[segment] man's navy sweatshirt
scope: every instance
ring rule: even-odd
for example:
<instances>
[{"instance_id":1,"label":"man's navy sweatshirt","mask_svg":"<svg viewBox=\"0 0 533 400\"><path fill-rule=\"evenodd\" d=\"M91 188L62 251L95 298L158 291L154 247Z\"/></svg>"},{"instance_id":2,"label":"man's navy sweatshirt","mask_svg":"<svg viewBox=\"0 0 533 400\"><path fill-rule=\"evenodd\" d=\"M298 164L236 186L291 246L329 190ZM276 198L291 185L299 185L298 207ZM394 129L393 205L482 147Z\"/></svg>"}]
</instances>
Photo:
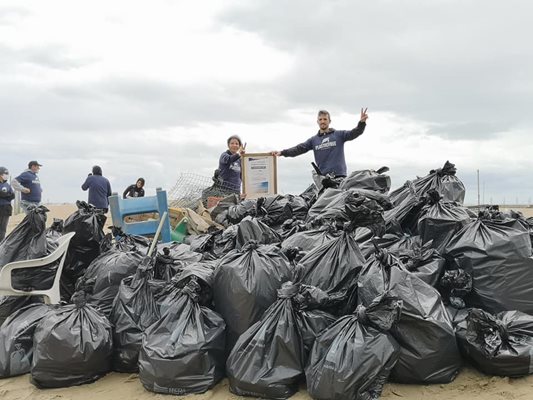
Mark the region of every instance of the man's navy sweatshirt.
<instances>
[{"instance_id":1,"label":"man's navy sweatshirt","mask_svg":"<svg viewBox=\"0 0 533 400\"><path fill-rule=\"evenodd\" d=\"M313 149L315 161L323 175L330 173L336 176L347 176L347 170L344 151L344 143L348 141L353 140L359 136L364 132L366 126L366 122L359 122L356 128L349 130L339 130L331 129L327 132L323 133L319 132L315 135L304 142L294 147L281 151L281 155L287 157L294 157L305 153Z\"/></svg>"},{"instance_id":2,"label":"man's navy sweatshirt","mask_svg":"<svg viewBox=\"0 0 533 400\"><path fill-rule=\"evenodd\" d=\"M26 170L15 178L23 187L30 189L30 193L21 193L21 200L31 202L40 203L42 195L42 190L38 175L34 172L30 170Z\"/></svg>"},{"instance_id":3,"label":"man's navy sweatshirt","mask_svg":"<svg viewBox=\"0 0 533 400\"><path fill-rule=\"evenodd\" d=\"M107 178L100 175L89 175L86 180L82 186L82 190L89 190L88 197L88 203L94 206L99 209L105 209L109 207L108 197L112 195L110 183Z\"/></svg>"}]
</instances>

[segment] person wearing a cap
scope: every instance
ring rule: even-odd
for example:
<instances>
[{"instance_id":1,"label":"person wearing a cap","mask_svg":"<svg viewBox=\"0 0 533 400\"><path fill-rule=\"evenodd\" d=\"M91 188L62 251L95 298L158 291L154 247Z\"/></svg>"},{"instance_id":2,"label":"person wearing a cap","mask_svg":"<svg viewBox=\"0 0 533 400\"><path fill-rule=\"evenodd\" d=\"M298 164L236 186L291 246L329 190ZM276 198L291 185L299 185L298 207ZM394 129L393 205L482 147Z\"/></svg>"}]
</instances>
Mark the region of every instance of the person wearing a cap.
<instances>
[{"instance_id":1,"label":"person wearing a cap","mask_svg":"<svg viewBox=\"0 0 533 400\"><path fill-rule=\"evenodd\" d=\"M92 167L92 174L89 175L81 187L84 191L88 190L88 203L93 205L96 208L101 210L105 213L108 213L109 203L108 197L112 195L111 186L109 180L102 176L102 170L100 166L96 165Z\"/></svg>"},{"instance_id":2,"label":"person wearing a cap","mask_svg":"<svg viewBox=\"0 0 533 400\"><path fill-rule=\"evenodd\" d=\"M23 172L12 181L12 185L14 189L21 192L21 202L20 204L25 213L28 214L29 210L40 205L42 196L42 190L38 175L37 175L42 165L35 161L30 161L28 164L28 169Z\"/></svg>"},{"instance_id":3,"label":"person wearing a cap","mask_svg":"<svg viewBox=\"0 0 533 400\"><path fill-rule=\"evenodd\" d=\"M12 214L12 207L11 202L15 196L14 191L10 185L8 181L9 175L9 171L4 167L0 167L0 243L5 237L8 223L9 219Z\"/></svg>"},{"instance_id":4,"label":"person wearing a cap","mask_svg":"<svg viewBox=\"0 0 533 400\"><path fill-rule=\"evenodd\" d=\"M245 146L243 146L240 137L236 135L232 135L227 140L228 150L222 153L219 160L218 176L221 181L223 190L229 193L235 193L239 194L241 190L241 156L245 154Z\"/></svg>"}]
</instances>

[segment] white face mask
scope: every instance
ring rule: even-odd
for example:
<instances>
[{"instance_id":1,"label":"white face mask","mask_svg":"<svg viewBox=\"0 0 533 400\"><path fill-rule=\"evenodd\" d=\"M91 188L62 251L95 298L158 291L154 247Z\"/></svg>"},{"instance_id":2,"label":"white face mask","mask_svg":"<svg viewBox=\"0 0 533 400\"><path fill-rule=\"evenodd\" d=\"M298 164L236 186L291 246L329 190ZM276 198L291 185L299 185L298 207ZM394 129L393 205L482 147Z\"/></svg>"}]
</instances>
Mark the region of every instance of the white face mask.
<instances>
[{"instance_id":1,"label":"white face mask","mask_svg":"<svg viewBox=\"0 0 533 400\"><path fill-rule=\"evenodd\" d=\"M7 174L3 174L2 177L3 180L6 181L8 180L9 175Z\"/></svg>"}]
</instances>

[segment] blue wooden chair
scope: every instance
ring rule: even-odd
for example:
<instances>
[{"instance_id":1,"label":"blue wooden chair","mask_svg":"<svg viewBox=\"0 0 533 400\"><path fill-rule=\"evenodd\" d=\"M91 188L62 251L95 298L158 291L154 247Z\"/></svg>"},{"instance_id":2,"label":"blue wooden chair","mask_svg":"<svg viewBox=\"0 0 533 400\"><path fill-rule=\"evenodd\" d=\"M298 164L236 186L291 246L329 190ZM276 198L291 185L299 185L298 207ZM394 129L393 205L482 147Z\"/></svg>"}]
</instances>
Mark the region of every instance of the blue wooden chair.
<instances>
[{"instance_id":1,"label":"blue wooden chair","mask_svg":"<svg viewBox=\"0 0 533 400\"><path fill-rule=\"evenodd\" d=\"M109 198L109 202L113 225L121 228L123 232L129 234L153 236L156 232L161 218L164 218L161 234L162 242L166 243L171 241L171 236L170 223L168 213L167 192L157 187L155 196L151 196L135 198L122 199L117 193L113 193ZM137 215L145 213L158 213L159 217L157 220L134 222L125 222L124 217Z\"/></svg>"}]
</instances>

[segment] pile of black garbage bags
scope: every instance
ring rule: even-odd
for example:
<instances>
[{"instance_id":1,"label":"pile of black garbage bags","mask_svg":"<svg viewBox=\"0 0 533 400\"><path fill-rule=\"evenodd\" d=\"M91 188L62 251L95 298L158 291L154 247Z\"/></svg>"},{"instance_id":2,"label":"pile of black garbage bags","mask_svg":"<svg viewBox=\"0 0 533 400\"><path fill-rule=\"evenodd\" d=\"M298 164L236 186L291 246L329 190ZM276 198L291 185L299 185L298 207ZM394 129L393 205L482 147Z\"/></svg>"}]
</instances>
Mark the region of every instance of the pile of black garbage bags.
<instances>
[{"instance_id":1,"label":"pile of black garbage bags","mask_svg":"<svg viewBox=\"0 0 533 400\"><path fill-rule=\"evenodd\" d=\"M143 386L151 392L180 395L205 392L227 376L230 390L237 395L286 400L306 384L309 395L317 399L378 399L387 381L416 384L450 383L456 377L465 361L487 374L516 377L533 373L533 265L532 250L533 224L517 212L503 213L496 206L474 212L463 206L465 190L453 164L448 163L391 191L387 169L355 171L345 179L321 177L302 194L253 199L225 198L210 212L214 220L226 228L186 237L185 243L158 244L155 254L147 256L150 240L118 231L104 232L105 216L86 203L78 202L78 210L65 221L56 221L46 230L46 208L36 207L0 245L0 267L12 261L41 257L53 251L60 235L74 231L61 277L62 305L47 305L38 297L0 297L0 378L30 373L32 383L41 388L70 386L93 382L111 371L137 373ZM56 264L38 271L20 272L15 281L24 289L52 284Z\"/></svg>"}]
</instances>

